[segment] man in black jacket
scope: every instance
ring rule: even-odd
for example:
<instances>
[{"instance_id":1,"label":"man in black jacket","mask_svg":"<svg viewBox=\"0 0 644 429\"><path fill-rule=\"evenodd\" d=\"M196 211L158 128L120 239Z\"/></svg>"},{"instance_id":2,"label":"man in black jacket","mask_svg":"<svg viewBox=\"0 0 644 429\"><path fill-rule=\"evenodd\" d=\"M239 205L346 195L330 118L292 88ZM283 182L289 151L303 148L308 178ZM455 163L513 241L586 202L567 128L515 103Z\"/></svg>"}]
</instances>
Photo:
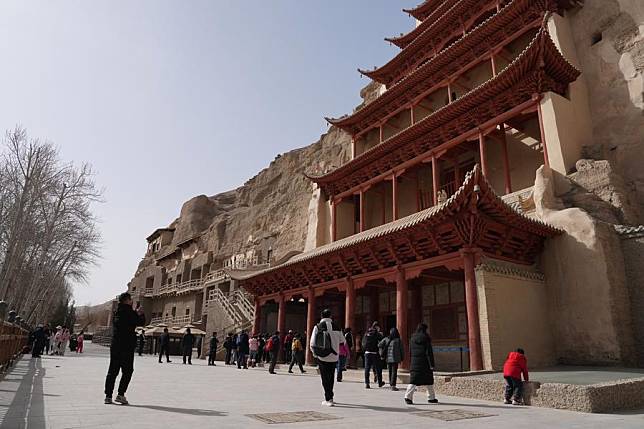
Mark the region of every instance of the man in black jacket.
<instances>
[{"instance_id":1,"label":"man in black jacket","mask_svg":"<svg viewBox=\"0 0 644 429\"><path fill-rule=\"evenodd\" d=\"M124 405L128 404L125 394L133 373L134 352L136 347L136 340L135 327L145 325L145 316L142 307L138 306L136 312L132 307L132 300L131 296L128 292L124 292L119 297L119 303L116 311L113 317L113 331L110 352L110 362L105 384L105 404L111 404L114 387L116 379L120 371L122 373L115 401Z\"/></svg>"},{"instance_id":2,"label":"man in black jacket","mask_svg":"<svg viewBox=\"0 0 644 429\"><path fill-rule=\"evenodd\" d=\"M215 366L216 366L215 361L217 348L219 341L217 337L217 332L213 332L212 336L210 337L209 344L208 365Z\"/></svg>"},{"instance_id":3,"label":"man in black jacket","mask_svg":"<svg viewBox=\"0 0 644 429\"><path fill-rule=\"evenodd\" d=\"M167 363L170 363L169 354L170 337L167 326L163 331L163 334L159 338L159 343L160 347L159 352L159 363L162 363L162 355L165 353Z\"/></svg>"},{"instance_id":4,"label":"man in black jacket","mask_svg":"<svg viewBox=\"0 0 644 429\"><path fill-rule=\"evenodd\" d=\"M186 357L189 365L193 364L191 362L192 351L195 341L195 336L191 333L191 329L187 328L182 340L181 345L182 343L183 364L186 364Z\"/></svg>"}]
</instances>

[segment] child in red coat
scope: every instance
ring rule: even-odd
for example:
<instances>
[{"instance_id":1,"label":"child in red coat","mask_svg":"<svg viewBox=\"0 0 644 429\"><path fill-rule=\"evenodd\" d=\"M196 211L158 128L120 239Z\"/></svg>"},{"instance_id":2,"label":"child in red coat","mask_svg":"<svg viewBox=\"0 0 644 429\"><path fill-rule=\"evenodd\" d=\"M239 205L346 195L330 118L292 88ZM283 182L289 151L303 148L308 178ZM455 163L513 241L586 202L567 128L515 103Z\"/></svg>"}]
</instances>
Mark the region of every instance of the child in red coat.
<instances>
[{"instance_id":1,"label":"child in red coat","mask_svg":"<svg viewBox=\"0 0 644 429\"><path fill-rule=\"evenodd\" d=\"M521 380L522 373L524 381L529 381L529 376L527 366L527 361L524 350L520 348L513 352L510 352L505 362L503 371L506 383L504 404L522 405L523 384Z\"/></svg>"}]
</instances>

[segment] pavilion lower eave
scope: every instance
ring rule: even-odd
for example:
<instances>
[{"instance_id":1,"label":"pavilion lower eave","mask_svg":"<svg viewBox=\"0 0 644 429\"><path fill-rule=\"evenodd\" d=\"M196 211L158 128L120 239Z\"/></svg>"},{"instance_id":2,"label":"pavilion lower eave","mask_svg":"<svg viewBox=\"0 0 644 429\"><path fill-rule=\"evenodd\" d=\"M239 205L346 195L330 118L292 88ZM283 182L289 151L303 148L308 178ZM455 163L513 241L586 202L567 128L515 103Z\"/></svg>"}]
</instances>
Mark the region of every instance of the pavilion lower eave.
<instances>
[{"instance_id":1,"label":"pavilion lower eave","mask_svg":"<svg viewBox=\"0 0 644 429\"><path fill-rule=\"evenodd\" d=\"M550 91L563 94L570 83L577 79L580 72L565 59L549 36L547 27L543 26L520 55L500 73L465 94L460 98L445 106L332 171L323 175L307 174L309 178L320 186L327 196L336 196L367 182L374 178L391 174L397 169L403 169L430 157L434 153L449 149L483 130L494 128L506 115L516 115L515 109L528 110L539 102L534 96Z\"/></svg>"},{"instance_id":2,"label":"pavilion lower eave","mask_svg":"<svg viewBox=\"0 0 644 429\"><path fill-rule=\"evenodd\" d=\"M240 282L245 289L256 296L264 296L286 291L305 290L310 287L344 282L348 278L358 279L400 267L408 271L423 270L427 263L453 258L463 249L475 249L482 254L525 264L532 264L540 252L545 239L561 232L555 228L517 212L496 195L485 179L478 165L468 173L463 184L456 193L445 202L401 219L337 241L293 257L283 264L259 271L229 270L229 275Z\"/></svg>"}]
</instances>

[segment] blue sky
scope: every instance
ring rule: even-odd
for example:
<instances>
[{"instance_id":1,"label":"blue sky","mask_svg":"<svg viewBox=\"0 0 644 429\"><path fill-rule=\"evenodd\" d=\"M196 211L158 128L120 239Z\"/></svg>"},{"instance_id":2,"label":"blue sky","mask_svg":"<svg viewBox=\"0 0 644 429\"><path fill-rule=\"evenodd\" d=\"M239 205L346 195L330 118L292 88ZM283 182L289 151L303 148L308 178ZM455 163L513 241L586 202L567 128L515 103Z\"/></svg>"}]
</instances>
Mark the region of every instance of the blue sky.
<instances>
[{"instance_id":1,"label":"blue sky","mask_svg":"<svg viewBox=\"0 0 644 429\"><path fill-rule=\"evenodd\" d=\"M296 1L292 0L200 1L2 1L0 9L0 131L22 124L32 136L53 140L66 160L91 163L97 172L97 183L105 189L105 203L96 207L104 238L101 265L92 270L90 284L76 287L75 294L78 304L99 303L124 290L146 249L145 237L158 226L165 226L178 215L182 202L198 194L212 195L238 186L264 168L280 153L312 143L328 128L322 117L346 114L359 102L359 89L369 82L355 70L383 64L399 50L382 39L412 29L415 21L400 10L415 5L421 0Z\"/></svg>"}]
</instances>

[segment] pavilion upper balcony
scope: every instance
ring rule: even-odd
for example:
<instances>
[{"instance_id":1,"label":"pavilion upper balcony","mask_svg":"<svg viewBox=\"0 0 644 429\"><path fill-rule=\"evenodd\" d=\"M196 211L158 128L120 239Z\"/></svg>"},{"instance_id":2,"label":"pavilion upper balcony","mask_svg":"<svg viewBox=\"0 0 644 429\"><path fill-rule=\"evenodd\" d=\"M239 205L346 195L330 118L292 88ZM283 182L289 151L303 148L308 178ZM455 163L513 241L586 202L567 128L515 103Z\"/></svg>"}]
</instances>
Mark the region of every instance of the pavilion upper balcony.
<instances>
[{"instance_id":1,"label":"pavilion upper balcony","mask_svg":"<svg viewBox=\"0 0 644 429\"><path fill-rule=\"evenodd\" d=\"M442 3L437 4L431 13L416 27L408 33L398 37L384 39L402 48L401 52L386 64L373 70L360 70L361 73L389 87L397 83L431 58L481 24L513 1L510 0L446 0ZM530 0L548 10L559 11L570 6L570 0Z\"/></svg>"},{"instance_id":2,"label":"pavilion upper balcony","mask_svg":"<svg viewBox=\"0 0 644 429\"><path fill-rule=\"evenodd\" d=\"M350 133L353 137L353 155L358 155L424 118L492 77L504 68L521 53L534 36L543 22L544 17L554 3L532 0L514 0L455 42L424 63L419 68L386 91L373 101L350 115L337 119L326 119L332 124Z\"/></svg>"},{"instance_id":3,"label":"pavilion upper balcony","mask_svg":"<svg viewBox=\"0 0 644 429\"><path fill-rule=\"evenodd\" d=\"M581 73L565 59L549 36L547 28L543 25L520 55L499 73L457 99L356 157L346 164L327 174L309 177L319 185L332 202L333 239L340 238L392 221L436 204L453 193L462 183L464 172L470 169L474 163L480 163L483 173L500 195L531 186L534 179L534 172L539 166L548 162L540 104L542 94L549 92L565 95L569 84Z\"/></svg>"}]
</instances>

